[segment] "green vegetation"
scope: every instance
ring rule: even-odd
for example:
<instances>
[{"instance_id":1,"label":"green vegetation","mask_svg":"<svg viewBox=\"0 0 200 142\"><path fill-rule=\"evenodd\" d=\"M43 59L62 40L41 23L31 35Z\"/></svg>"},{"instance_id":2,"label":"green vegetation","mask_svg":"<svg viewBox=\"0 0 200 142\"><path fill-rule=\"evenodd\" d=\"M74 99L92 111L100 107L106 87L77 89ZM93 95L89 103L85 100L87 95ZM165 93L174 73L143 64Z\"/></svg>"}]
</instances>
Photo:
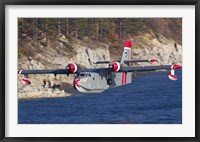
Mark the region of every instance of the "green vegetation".
<instances>
[{"instance_id":1,"label":"green vegetation","mask_svg":"<svg viewBox=\"0 0 200 142\"><path fill-rule=\"evenodd\" d=\"M67 37L79 38L84 37L90 37L97 40L104 40L108 38L122 38L120 39L127 38L127 34L135 35L144 30L144 19L122 18L19 18L18 20L19 34L19 38L22 39L27 36L33 38L33 39L38 38L36 39L47 38L53 38L61 36L59 35L64 35ZM119 36L116 37L111 35L115 34Z\"/></svg>"},{"instance_id":2,"label":"green vegetation","mask_svg":"<svg viewBox=\"0 0 200 142\"><path fill-rule=\"evenodd\" d=\"M23 55L30 56L34 55L35 51L39 53L45 52L47 47L55 48L56 46L56 51L61 52L60 49L70 53L76 51L73 51L73 44L77 39L81 41L80 44L85 44L89 47L93 42L97 45L93 47L98 47L98 43L103 42L107 44L112 48L113 47L120 50L120 48L117 48L123 46L124 40L131 39L134 45L134 48L144 48L152 44L152 39L156 38L162 43L162 36L169 39L173 39L176 43L182 44L182 18L18 18L18 38L20 47L18 51L18 59Z\"/></svg>"},{"instance_id":3,"label":"green vegetation","mask_svg":"<svg viewBox=\"0 0 200 142\"><path fill-rule=\"evenodd\" d=\"M18 59L21 58L22 54L22 48L18 48Z\"/></svg>"},{"instance_id":4,"label":"green vegetation","mask_svg":"<svg viewBox=\"0 0 200 142\"><path fill-rule=\"evenodd\" d=\"M67 48L63 49L67 52L72 52L73 50L73 48L71 44L65 44L65 47Z\"/></svg>"}]
</instances>

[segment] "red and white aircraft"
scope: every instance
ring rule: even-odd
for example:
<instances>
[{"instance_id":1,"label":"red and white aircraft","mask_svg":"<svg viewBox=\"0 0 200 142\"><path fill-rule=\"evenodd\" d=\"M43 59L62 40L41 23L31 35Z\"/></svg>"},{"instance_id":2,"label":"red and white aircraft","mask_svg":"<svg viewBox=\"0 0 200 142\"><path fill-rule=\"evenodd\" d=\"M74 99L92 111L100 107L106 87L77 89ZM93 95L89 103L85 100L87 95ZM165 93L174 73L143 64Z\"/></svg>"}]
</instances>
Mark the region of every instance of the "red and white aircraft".
<instances>
[{"instance_id":1,"label":"red and white aircraft","mask_svg":"<svg viewBox=\"0 0 200 142\"><path fill-rule=\"evenodd\" d=\"M93 63L96 64L108 64L108 68L79 68L77 64L71 63L68 64L65 69L60 69L38 70L21 70L17 73L26 75L29 74L55 74L53 75L62 74L66 74L67 76L70 74L76 74L75 78L74 79L74 88L81 92L88 93L99 93L104 91L107 89L124 85L128 84L132 82L132 76L133 72L143 72L147 71L166 70L170 70L170 74L168 75L169 79L173 80L177 80L178 78L175 74L175 70L180 68L181 70L182 66L176 64L174 65L170 65L148 66L130 66L131 61L132 62L157 62L159 61L155 59L139 60L131 60L131 50L132 44L129 40L125 42L125 45L123 53L123 54L120 60L112 61L97 61ZM24 78L23 81L28 84L31 84L30 80Z\"/></svg>"}]
</instances>

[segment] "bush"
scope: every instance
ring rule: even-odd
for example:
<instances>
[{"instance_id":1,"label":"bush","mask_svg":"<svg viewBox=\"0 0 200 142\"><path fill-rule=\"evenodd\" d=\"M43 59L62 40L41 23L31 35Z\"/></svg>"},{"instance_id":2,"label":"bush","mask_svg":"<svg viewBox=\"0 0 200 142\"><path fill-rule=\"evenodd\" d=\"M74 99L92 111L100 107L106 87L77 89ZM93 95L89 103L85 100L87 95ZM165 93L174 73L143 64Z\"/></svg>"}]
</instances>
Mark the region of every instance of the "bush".
<instances>
[{"instance_id":1,"label":"bush","mask_svg":"<svg viewBox=\"0 0 200 142\"><path fill-rule=\"evenodd\" d=\"M65 44L66 49L64 49L68 52L72 52L73 50L73 49L72 45L67 43L68 44Z\"/></svg>"},{"instance_id":2,"label":"bush","mask_svg":"<svg viewBox=\"0 0 200 142\"><path fill-rule=\"evenodd\" d=\"M18 58L19 60L22 56L22 49L20 48L18 48Z\"/></svg>"}]
</instances>

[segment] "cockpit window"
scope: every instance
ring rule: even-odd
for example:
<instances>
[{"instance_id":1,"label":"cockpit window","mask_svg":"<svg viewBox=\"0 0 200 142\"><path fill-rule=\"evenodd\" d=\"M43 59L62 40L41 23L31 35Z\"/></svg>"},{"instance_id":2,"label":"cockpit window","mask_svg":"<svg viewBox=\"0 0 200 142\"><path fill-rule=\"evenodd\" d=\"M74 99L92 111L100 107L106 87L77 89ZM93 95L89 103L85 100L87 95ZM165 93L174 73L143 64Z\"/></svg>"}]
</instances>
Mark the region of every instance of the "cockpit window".
<instances>
[{"instance_id":1,"label":"cockpit window","mask_svg":"<svg viewBox=\"0 0 200 142\"><path fill-rule=\"evenodd\" d=\"M84 76L88 77L91 77L91 74L89 73Z\"/></svg>"},{"instance_id":2,"label":"cockpit window","mask_svg":"<svg viewBox=\"0 0 200 142\"><path fill-rule=\"evenodd\" d=\"M83 73L81 73L78 75L84 77L86 75Z\"/></svg>"},{"instance_id":3,"label":"cockpit window","mask_svg":"<svg viewBox=\"0 0 200 142\"><path fill-rule=\"evenodd\" d=\"M86 77L91 77L91 74L89 73L80 73L76 75L79 75L77 76Z\"/></svg>"}]
</instances>

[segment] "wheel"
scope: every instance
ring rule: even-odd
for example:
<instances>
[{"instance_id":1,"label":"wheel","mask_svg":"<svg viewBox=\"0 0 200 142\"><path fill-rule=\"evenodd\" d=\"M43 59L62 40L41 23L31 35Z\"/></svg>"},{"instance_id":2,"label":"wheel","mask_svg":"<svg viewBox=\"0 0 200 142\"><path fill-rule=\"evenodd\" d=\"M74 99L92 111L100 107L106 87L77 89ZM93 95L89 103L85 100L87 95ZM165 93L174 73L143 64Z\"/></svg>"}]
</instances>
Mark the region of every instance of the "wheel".
<instances>
[{"instance_id":1,"label":"wheel","mask_svg":"<svg viewBox=\"0 0 200 142\"><path fill-rule=\"evenodd\" d=\"M112 80L110 79L108 79L107 82L108 85L111 85L112 84Z\"/></svg>"}]
</instances>

